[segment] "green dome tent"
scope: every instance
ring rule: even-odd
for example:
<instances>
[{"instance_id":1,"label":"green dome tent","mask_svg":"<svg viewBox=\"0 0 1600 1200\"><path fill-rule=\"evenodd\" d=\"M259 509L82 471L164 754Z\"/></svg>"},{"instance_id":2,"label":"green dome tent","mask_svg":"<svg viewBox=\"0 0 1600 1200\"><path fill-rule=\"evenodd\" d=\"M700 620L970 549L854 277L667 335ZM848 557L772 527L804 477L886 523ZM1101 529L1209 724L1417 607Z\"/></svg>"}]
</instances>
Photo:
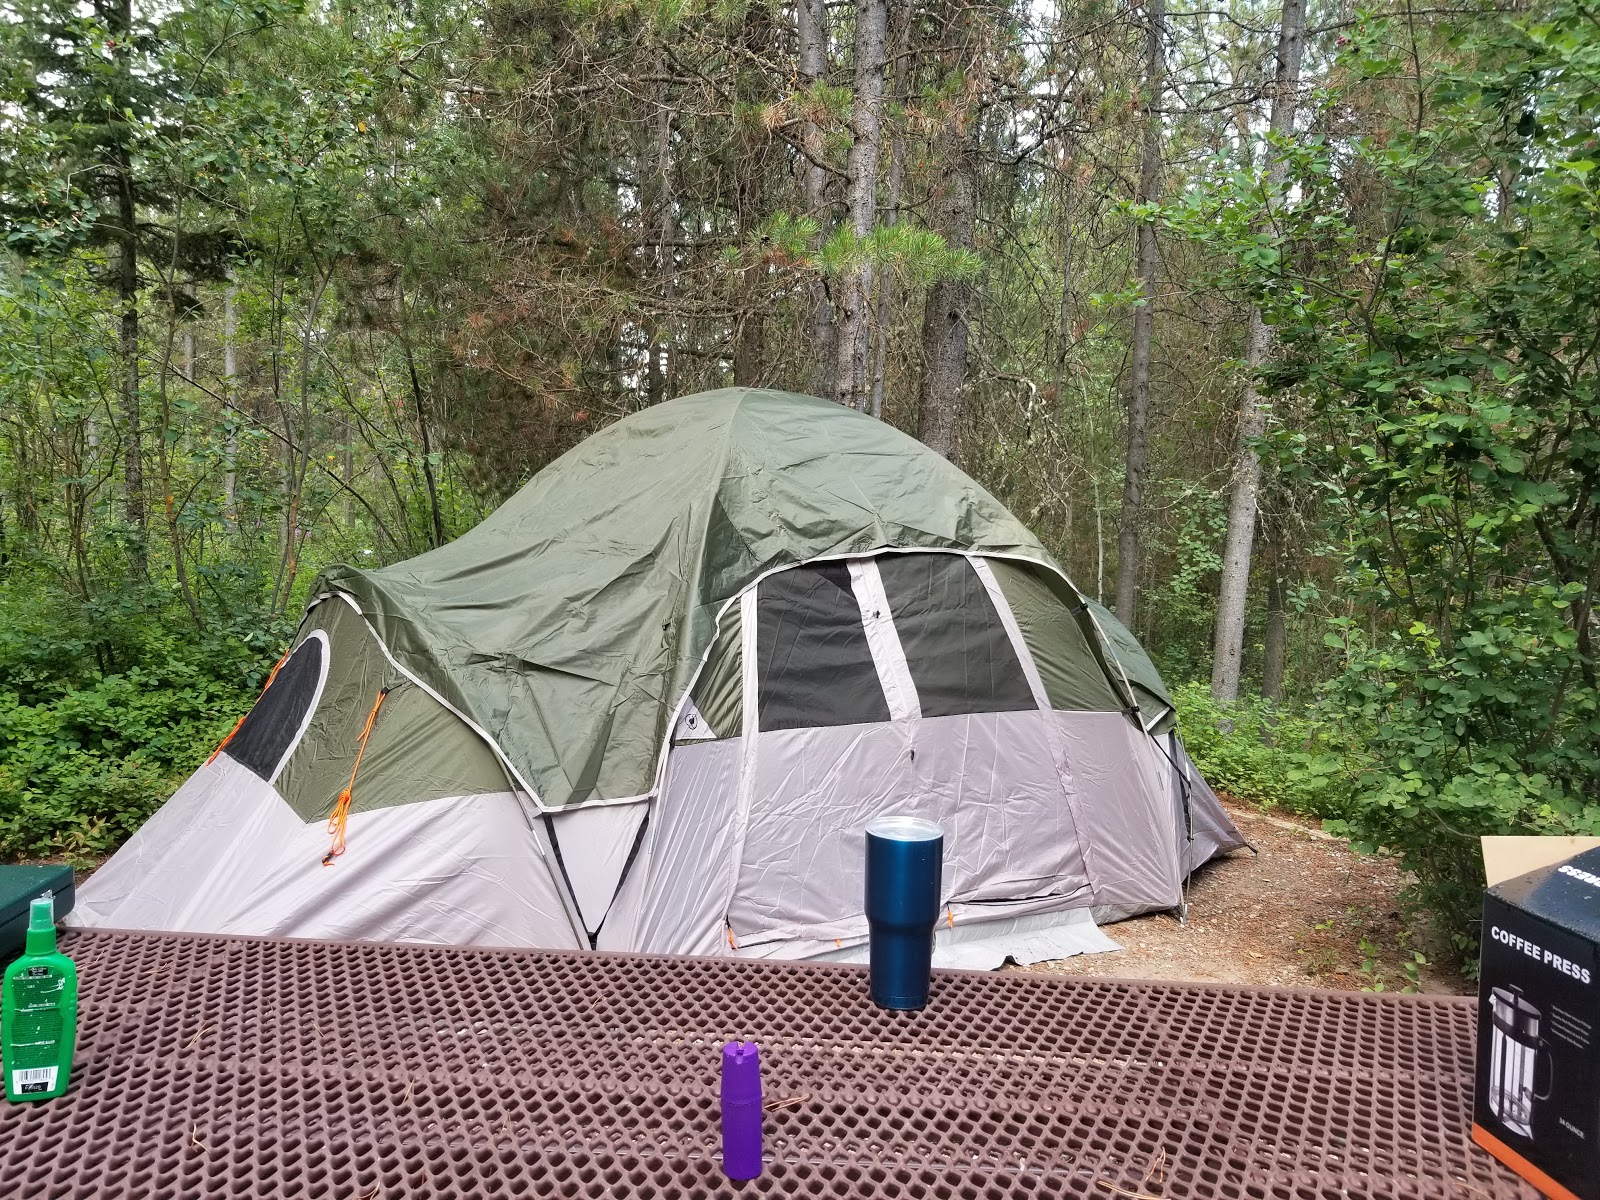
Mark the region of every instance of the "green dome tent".
<instances>
[{"instance_id":1,"label":"green dome tent","mask_svg":"<svg viewBox=\"0 0 1600 1200\"><path fill-rule=\"evenodd\" d=\"M727 389L659 404L598 432L544 470L480 526L449 545L378 571L336 567L319 578L297 638L261 698L225 745L82 889L76 919L113 927L740 954L846 953L862 940L860 838L866 820L888 812L926 816L946 828L948 943L1009 937L1059 951L1085 922L1178 905L1188 871L1243 842L1177 744L1170 700L1148 657L1107 611L1082 597L1031 533L971 478L893 427L820 399L762 390Z\"/></svg>"}]
</instances>

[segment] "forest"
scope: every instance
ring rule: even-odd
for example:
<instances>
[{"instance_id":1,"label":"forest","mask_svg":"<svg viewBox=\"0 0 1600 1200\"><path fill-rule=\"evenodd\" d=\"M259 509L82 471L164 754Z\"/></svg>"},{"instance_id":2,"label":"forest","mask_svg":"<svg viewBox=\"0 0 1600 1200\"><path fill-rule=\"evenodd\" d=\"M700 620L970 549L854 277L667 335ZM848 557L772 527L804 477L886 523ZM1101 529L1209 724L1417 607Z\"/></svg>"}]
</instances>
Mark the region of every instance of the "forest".
<instances>
[{"instance_id":1,"label":"forest","mask_svg":"<svg viewBox=\"0 0 1600 1200\"><path fill-rule=\"evenodd\" d=\"M5 0L0 18L0 856L100 856L115 848L218 743L262 688L322 567L393 563L455 538L588 432L669 397L736 383L815 393L890 422L956 462L1035 529L1084 592L1102 600L1149 646L1180 700L1185 739L1219 791L1322 818L1361 849L1394 852L1415 880L1410 900L1465 957L1476 947L1480 833L1600 833L1600 57L1600 14L1580 0L1221 0L509 0Z\"/></svg>"}]
</instances>

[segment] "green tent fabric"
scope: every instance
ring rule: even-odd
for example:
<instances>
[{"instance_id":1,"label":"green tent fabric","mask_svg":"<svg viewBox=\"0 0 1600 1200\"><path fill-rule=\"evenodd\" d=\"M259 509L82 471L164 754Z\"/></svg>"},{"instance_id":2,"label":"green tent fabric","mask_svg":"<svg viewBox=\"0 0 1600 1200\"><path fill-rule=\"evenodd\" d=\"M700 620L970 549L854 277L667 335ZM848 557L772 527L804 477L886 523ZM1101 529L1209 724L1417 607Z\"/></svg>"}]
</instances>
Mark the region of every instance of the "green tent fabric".
<instances>
[{"instance_id":1,"label":"green tent fabric","mask_svg":"<svg viewBox=\"0 0 1600 1200\"><path fill-rule=\"evenodd\" d=\"M1057 710L1121 711L1127 704L1106 674L1074 615L1077 599L1066 595L1068 585L1048 571L1025 564L996 560L990 565L1034 660L1052 707Z\"/></svg>"},{"instance_id":2,"label":"green tent fabric","mask_svg":"<svg viewBox=\"0 0 1600 1200\"><path fill-rule=\"evenodd\" d=\"M742 732L742 651L740 641L740 613L737 605L729 605L723 611L709 656L692 689L690 699L703 725L700 729L682 731L694 738L728 738L740 736Z\"/></svg>"},{"instance_id":3,"label":"green tent fabric","mask_svg":"<svg viewBox=\"0 0 1600 1200\"><path fill-rule=\"evenodd\" d=\"M1154 732L1165 733L1176 724L1173 702L1154 664L1145 650L1113 613L1097 602L1085 598L1085 603L1109 647L1114 661L1126 675L1140 706L1142 719L1146 724L1159 716L1159 720L1152 728Z\"/></svg>"},{"instance_id":4,"label":"green tent fabric","mask_svg":"<svg viewBox=\"0 0 1600 1200\"><path fill-rule=\"evenodd\" d=\"M637 797L650 792L668 724L710 643L720 607L768 570L821 557L865 553L881 547L976 550L1054 565L1027 528L961 471L887 424L813 397L738 387L686 397L647 409L597 433L550 465L480 526L442 549L372 572L340 566L325 572L318 587L350 594L397 664L490 738L546 810Z\"/></svg>"},{"instance_id":5,"label":"green tent fabric","mask_svg":"<svg viewBox=\"0 0 1600 1200\"><path fill-rule=\"evenodd\" d=\"M454 716L391 667L357 615L346 603L332 598L311 608L296 639L297 647L322 631L332 657L316 715L273 782L302 821L326 817L353 773L362 730L382 688L386 688L381 721L375 722L352 794L352 812L454 796L507 791L506 773L489 748Z\"/></svg>"}]
</instances>

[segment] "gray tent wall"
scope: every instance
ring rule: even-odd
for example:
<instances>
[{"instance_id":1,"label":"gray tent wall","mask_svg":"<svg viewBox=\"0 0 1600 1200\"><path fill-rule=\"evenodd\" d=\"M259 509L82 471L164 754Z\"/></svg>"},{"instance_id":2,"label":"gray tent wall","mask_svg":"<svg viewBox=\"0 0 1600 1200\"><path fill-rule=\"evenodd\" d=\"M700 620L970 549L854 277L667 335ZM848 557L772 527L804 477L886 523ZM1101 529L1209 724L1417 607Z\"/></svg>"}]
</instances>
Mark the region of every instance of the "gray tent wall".
<instances>
[{"instance_id":1,"label":"gray tent wall","mask_svg":"<svg viewBox=\"0 0 1600 1200\"><path fill-rule=\"evenodd\" d=\"M1187 843L1186 870L1190 872L1211 859L1248 845L1238 830L1228 818L1216 795L1199 772L1175 731L1163 735L1165 748L1174 766L1172 776L1175 792L1175 805L1181 819L1186 818L1185 824L1179 826L1180 844Z\"/></svg>"}]
</instances>

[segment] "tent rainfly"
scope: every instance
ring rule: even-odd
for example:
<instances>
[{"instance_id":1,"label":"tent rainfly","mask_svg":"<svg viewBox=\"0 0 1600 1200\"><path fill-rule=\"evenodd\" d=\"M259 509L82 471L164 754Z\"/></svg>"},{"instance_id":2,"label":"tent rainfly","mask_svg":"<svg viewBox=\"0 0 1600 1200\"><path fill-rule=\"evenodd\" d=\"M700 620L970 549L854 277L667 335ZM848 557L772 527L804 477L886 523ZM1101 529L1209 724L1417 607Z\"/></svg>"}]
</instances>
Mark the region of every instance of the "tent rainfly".
<instances>
[{"instance_id":1,"label":"tent rainfly","mask_svg":"<svg viewBox=\"0 0 1600 1200\"><path fill-rule=\"evenodd\" d=\"M941 958L1045 957L1087 947L1099 922L1181 905L1189 872L1244 843L1178 743L1171 701L1147 655L1109 612L1080 593L1029 530L957 467L888 425L821 399L763 390L725 389L663 403L603 429L549 466L477 528L448 545L378 571L336 567L320 576L294 642L258 701L227 741L80 891L73 923L134 929L781 957L858 956L863 939L863 826L887 813L928 818L945 830Z\"/></svg>"}]
</instances>

